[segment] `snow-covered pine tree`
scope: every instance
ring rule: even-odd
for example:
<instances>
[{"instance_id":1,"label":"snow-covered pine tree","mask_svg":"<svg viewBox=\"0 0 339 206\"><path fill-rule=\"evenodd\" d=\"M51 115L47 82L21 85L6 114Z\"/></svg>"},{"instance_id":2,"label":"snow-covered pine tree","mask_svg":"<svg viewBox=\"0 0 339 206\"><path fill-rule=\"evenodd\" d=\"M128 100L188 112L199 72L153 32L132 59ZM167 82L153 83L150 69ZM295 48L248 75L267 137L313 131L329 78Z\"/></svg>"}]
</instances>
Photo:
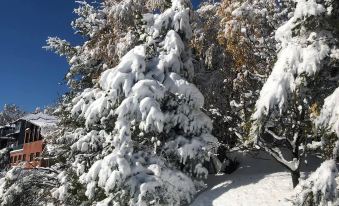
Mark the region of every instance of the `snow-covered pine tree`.
<instances>
[{"instance_id":1,"label":"snow-covered pine tree","mask_svg":"<svg viewBox=\"0 0 339 206\"><path fill-rule=\"evenodd\" d=\"M210 134L212 129L212 122L201 110L204 103L204 97L195 86L188 82L193 79L194 71L191 54L188 44L192 34L190 23L191 5L190 1L182 0L174 0L169 4L165 0L163 12L145 13L141 17L143 24L137 25L137 31L140 36L140 44L125 54L118 65L101 73L95 85L86 89L65 106L71 109L73 120L77 121L78 128L66 133L61 139L72 139L76 142L71 146L72 151L68 161L72 161L72 170L76 176L80 176L80 181L86 188L87 203L102 205L118 204L123 205L179 205L188 204L196 193L200 182L195 180L206 177L207 171L203 166L204 162L209 159L209 154L217 143L215 138ZM61 186L53 190L53 196L63 202L71 185L72 176L68 170L59 174ZM119 7L111 12L115 13L124 12L124 7ZM80 64L88 62L86 58L79 58Z\"/></svg>"},{"instance_id":2,"label":"snow-covered pine tree","mask_svg":"<svg viewBox=\"0 0 339 206\"><path fill-rule=\"evenodd\" d=\"M338 18L338 8L337 1L328 0L326 1L304 0L297 0L295 11L289 20L276 30L276 39L280 42L279 47L278 59L273 68L272 72L268 78L261 91L260 96L256 104L256 110L252 116L253 122L251 130L252 142L264 149L270 154L280 163L291 172L294 187L298 184L300 175L300 162L307 149L307 144L312 136L312 105L323 96L336 84L337 80L329 77L334 67L333 54L337 47L338 27L335 20Z\"/></svg>"},{"instance_id":3,"label":"snow-covered pine tree","mask_svg":"<svg viewBox=\"0 0 339 206\"><path fill-rule=\"evenodd\" d=\"M55 174L58 171L53 171L49 169L45 169L41 168L29 170L21 167L14 167L5 173L4 177L0 177L0 205L3 206L26 206L30 205L39 206L47 205L51 203L50 199L50 190L58 186L58 181Z\"/></svg>"},{"instance_id":4,"label":"snow-covered pine tree","mask_svg":"<svg viewBox=\"0 0 339 206\"><path fill-rule=\"evenodd\" d=\"M122 56L138 42L138 35L135 31L136 25L140 22L141 12L145 10L147 5L144 1L127 1L106 0L99 4L89 4L85 1L77 2L81 5L74 11L79 17L71 23L76 33L82 35L85 42L81 45L72 47L70 43L57 37L47 39L47 49L55 51L58 54L67 58L70 68L65 78L71 91L61 97L54 114L58 116L60 123L56 132L52 135L46 138L47 146L47 150L44 151L44 155L48 156L49 160L53 164L52 168L60 173L57 177L59 185L51 191L57 190L50 199L56 204L75 205L85 204L88 199L85 195L85 187L79 183L79 178L72 166L76 154L72 151L71 147L79 138L78 133L74 134L74 131L80 132L84 126L84 122L80 119L71 115L71 111L73 106L72 101L74 97L82 92L87 88L93 87L97 83L101 72L109 68L116 66ZM99 147L91 155L91 157L101 153L103 147Z\"/></svg>"}]
</instances>

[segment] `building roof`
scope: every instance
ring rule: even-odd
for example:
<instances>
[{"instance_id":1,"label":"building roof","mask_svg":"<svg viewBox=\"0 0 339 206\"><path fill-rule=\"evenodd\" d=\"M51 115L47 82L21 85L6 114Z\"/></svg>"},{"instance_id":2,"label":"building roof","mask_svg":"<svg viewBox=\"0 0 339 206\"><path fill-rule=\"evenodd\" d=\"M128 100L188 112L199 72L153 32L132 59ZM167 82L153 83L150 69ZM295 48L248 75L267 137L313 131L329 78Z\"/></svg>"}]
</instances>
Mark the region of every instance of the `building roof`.
<instances>
[{"instance_id":1,"label":"building roof","mask_svg":"<svg viewBox=\"0 0 339 206\"><path fill-rule=\"evenodd\" d=\"M25 120L34 124L42 128L45 127L54 127L57 125L58 121L58 119L54 116L49 115L41 112L37 113L34 113L26 115L19 119Z\"/></svg>"}]
</instances>

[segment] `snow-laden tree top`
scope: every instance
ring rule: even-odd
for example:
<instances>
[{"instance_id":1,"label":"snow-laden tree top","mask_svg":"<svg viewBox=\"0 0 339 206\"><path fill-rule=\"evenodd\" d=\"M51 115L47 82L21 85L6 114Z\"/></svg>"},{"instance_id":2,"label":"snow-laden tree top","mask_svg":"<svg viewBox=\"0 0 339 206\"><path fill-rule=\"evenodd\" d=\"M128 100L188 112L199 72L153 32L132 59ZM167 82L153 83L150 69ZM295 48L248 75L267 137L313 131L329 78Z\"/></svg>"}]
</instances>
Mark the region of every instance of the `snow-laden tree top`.
<instances>
[{"instance_id":1,"label":"snow-laden tree top","mask_svg":"<svg viewBox=\"0 0 339 206\"><path fill-rule=\"evenodd\" d=\"M318 4L315 0L297 0L297 5L292 18L277 30L276 35L277 41L281 42L281 49L278 55L278 59L274 66L271 74L264 85L260 93L260 96L256 104L256 111L252 117L254 120L258 121L265 116L272 110L277 110L281 113L285 108L288 103L289 95L303 82L301 78L304 75L310 77L314 76L322 67L322 61L326 57L330 55L330 48L327 44L327 40L322 33L301 31L301 35L293 35L294 31L301 21L305 20L310 16L330 15L331 11L328 7L328 11L322 4Z\"/></svg>"}]
</instances>

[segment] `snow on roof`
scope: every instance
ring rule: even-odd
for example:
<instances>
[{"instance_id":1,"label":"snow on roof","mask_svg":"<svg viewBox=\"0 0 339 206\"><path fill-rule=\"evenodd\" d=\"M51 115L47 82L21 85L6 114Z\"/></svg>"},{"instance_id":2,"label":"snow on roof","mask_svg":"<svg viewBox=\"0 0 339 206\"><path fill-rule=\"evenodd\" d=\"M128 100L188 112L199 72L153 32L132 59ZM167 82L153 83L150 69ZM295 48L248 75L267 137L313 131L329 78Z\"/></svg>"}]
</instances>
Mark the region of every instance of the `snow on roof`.
<instances>
[{"instance_id":1,"label":"snow on roof","mask_svg":"<svg viewBox=\"0 0 339 206\"><path fill-rule=\"evenodd\" d=\"M58 123L58 119L54 116L49 115L41 112L37 113L35 113L29 114L19 119L25 120L34 124L40 127L54 127Z\"/></svg>"}]
</instances>

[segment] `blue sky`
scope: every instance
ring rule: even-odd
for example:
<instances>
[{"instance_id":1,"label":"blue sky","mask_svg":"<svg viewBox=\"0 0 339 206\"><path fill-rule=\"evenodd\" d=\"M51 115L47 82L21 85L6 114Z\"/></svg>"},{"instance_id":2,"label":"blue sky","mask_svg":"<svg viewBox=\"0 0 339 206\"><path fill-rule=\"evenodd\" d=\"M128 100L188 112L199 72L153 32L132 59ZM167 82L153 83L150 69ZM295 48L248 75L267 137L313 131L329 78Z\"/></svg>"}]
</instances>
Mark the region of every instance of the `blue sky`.
<instances>
[{"instance_id":1,"label":"blue sky","mask_svg":"<svg viewBox=\"0 0 339 206\"><path fill-rule=\"evenodd\" d=\"M15 103L27 111L31 111L38 106L42 107L50 104L54 102L59 94L61 94L66 90L66 86L60 84L68 67L65 59L58 56L51 52L48 52L42 49L48 36L58 36L75 43L79 42L80 37L75 35L70 25L71 20L74 18L73 9L76 5L73 0L33 0L29 1L23 0L5 0L1 2L0 11L0 108L6 103Z\"/></svg>"},{"instance_id":2,"label":"blue sky","mask_svg":"<svg viewBox=\"0 0 339 206\"><path fill-rule=\"evenodd\" d=\"M66 39L74 44L81 43L81 37L76 35L70 25L75 16L72 10L78 5L72 0L2 0L0 8L0 111L5 103L14 103L27 111L31 111L38 107L43 107L53 103L59 95L63 94L66 90L66 86L62 84L64 75L68 68L65 58L58 56L51 52L42 49L48 36L57 36L61 38Z\"/></svg>"}]
</instances>

